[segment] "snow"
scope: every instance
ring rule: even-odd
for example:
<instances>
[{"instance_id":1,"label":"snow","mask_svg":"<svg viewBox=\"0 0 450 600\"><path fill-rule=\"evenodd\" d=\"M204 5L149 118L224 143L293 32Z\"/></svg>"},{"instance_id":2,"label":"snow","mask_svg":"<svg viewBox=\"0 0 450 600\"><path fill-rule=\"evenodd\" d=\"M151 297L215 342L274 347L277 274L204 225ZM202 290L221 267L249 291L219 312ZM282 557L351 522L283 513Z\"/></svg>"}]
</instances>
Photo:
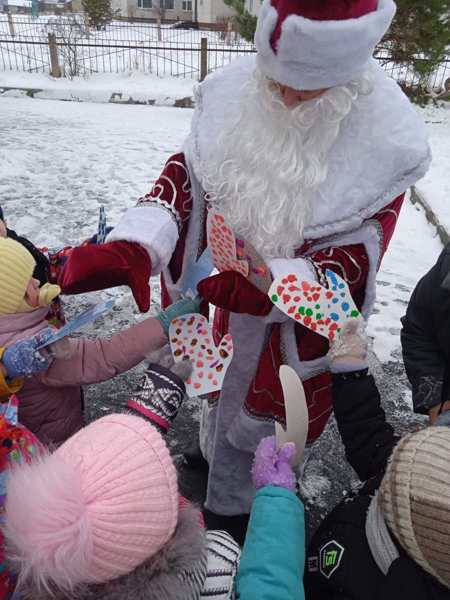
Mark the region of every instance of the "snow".
<instances>
[{"instance_id":1,"label":"snow","mask_svg":"<svg viewBox=\"0 0 450 600\"><path fill-rule=\"evenodd\" d=\"M193 96L193 87L197 83L190 79L171 77L159 77L150 73L146 74L137 72L121 73L104 73L94 74L89 77L76 77L71 80L66 78L56 79L44 73L29 73L13 71L0 71L0 88L26 88L34 90L43 90L34 94L34 98L47 99L74 100L88 102L110 102L114 95L116 100L125 102L131 98L133 101L146 104L152 102L158 105L173 105L175 100ZM2 94L9 96L24 95L21 92L10 90Z\"/></svg>"},{"instance_id":2,"label":"snow","mask_svg":"<svg viewBox=\"0 0 450 600\"><path fill-rule=\"evenodd\" d=\"M423 115L427 123L433 156L431 168L425 177L417 186L418 191L424 196L427 202L446 229L450 234L450 102L444 102L440 108L433 107L429 107L422 110Z\"/></svg>"},{"instance_id":3,"label":"snow","mask_svg":"<svg viewBox=\"0 0 450 600\"><path fill-rule=\"evenodd\" d=\"M189 130L192 111L165 107L127 106L70 103L45 100L39 102L26 98L0 98L0 140L0 197L5 213L19 230L29 236L37 244L57 246L73 243L90 235L96 230L99 206L105 206L108 223L114 225L126 208L133 205L140 196L150 190L152 181L158 176L164 163L170 155L179 149Z\"/></svg>"},{"instance_id":4,"label":"snow","mask_svg":"<svg viewBox=\"0 0 450 600\"><path fill-rule=\"evenodd\" d=\"M431 267L436 261L442 249L442 245L433 226L427 223L423 209L417 205L412 205L408 199L404 203L395 232L383 261L377 277L377 296L374 313L369 319L368 332L373 341L373 350L381 362L386 362L392 360L401 360L400 335L401 324L400 319L405 313L409 298L417 282Z\"/></svg>"},{"instance_id":5,"label":"snow","mask_svg":"<svg viewBox=\"0 0 450 600\"><path fill-rule=\"evenodd\" d=\"M433 265L442 250L442 245L436 234L435 228L425 221L424 212L419 206L412 206L408 201L403 207L396 230L377 277L377 298L375 306L375 312L369 320L368 332L374 339L373 348L378 358L383 362L391 360L401 360L401 352L399 335L401 326L400 318L404 315L409 298L417 282ZM416 186L419 192L430 206L450 234L450 103L442 102L438 107L432 106L417 110L421 113L427 125L433 156L431 167L428 173Z\"/></svg>"}]
</instances>

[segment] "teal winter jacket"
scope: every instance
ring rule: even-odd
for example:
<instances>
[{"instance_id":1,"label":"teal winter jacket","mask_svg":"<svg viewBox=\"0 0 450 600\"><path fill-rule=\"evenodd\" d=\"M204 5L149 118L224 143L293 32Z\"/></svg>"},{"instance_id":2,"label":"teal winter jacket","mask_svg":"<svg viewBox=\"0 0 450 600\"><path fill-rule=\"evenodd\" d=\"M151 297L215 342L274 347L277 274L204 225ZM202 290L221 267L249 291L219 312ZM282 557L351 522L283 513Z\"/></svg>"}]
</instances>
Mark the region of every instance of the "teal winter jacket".
<instances>
[{"instance_id":1,"label":"teal winter jacket","mask_svg":"<svg viewBox=\"0 0 450 600\"><path fill-rule=\"evenodd\" d=\"M238 600L304 600L303 578L305 555L305 534L303 505L293 492L283 488L272 486L264 486L256 495L253 503L250 520L236 581L236 596Z\"/></svg>"}]
</instances>

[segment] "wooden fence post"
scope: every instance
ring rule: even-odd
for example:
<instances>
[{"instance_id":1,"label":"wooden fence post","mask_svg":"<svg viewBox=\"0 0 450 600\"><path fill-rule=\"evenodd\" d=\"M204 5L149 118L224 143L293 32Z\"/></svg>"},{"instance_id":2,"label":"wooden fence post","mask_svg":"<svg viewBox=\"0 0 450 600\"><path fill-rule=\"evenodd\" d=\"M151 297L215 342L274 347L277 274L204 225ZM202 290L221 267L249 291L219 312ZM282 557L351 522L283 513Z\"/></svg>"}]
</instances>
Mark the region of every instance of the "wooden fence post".
<instances>
[{"instance_id":1,"label":"wooden fence post","mask_svg":"<svg viewBox=\"0 0 450 600\"><path fill-rule=\"evenodd\" d=\"M202 36L201 41L200 64L200 81L204 80L208 73L208 39Z\"/></svg>"},{"instance_id":2,"label":"wooden fence post","mask_svg":"<svg viewBox=\"0 0 450 600\"><path fill-rule=\"evenodd\" d=\"M230 18L227 22L227 27L226 40L226 44L231 45L232 41L232 34L233 26L232 21Z\"/></svg>"},{"instance_id":3,"label":"wooden fence post","mask_svg":"<svg viewBox=\"0 0 450 600\"><path fill-rule=\"evenodd\" d=\"M56 39L56 35L53 33L48 33L48 40L50 59L51 70L50 73L52 76L57 78L61 77L61 71L59 63L57 46Z\"/></svg>"},{"instance_id":4,"label":"wooden fence post","mask_svg":"<svg viewBox=\"0 0 450 600\"><path fill-rule=\"evenodd\" d=\"M161 30L161 18L159 15L157 18L157 37L159 43L162 39Z\"/></svg>"},{"instance_id":5,"label":"wooden fence post","mask_svg":"<svg viewBox=\"0 0 450 600\"><path fill-rule=\"evenodd\" d=\"M90 38L90 24L89 17L87 13L84 13L84 26L86 34L87 39L89 40Z\"/></svg>"},{"instance_id":6,"label":"wooden fence post","mask_svg":"<svg viewBox=\"0 0 450 600\"><path fill-rule=\"evenodd\" d=\"M12 14L8 12L7 16L8 20L9 29L11 37L15 37L15 33L14 24L12 16Z\"/></svg>"}]
</instances>

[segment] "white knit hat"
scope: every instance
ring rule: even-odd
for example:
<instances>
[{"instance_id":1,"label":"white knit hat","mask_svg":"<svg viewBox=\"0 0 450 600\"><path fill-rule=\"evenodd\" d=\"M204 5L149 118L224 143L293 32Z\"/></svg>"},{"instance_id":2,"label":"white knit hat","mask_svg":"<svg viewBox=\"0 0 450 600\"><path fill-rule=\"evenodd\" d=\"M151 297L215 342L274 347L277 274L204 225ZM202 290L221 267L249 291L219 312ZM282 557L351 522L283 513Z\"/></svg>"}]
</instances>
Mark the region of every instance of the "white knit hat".
<instances>
[{"instance_id":1,"label":"white knit hat","mask_svg":"<svg viewBox=\"0 0 450 600\"><path fill-rule=\"evenodd\" d=\"M394 451L380 489L381 506L387 525L411 558L448 588L450 588L450 427L430 427L404 437Z\"/></svg>"},{"instance_id":2,"label":"white knit hat","mask_svg":"<svg viewBox=\"0 0 450 600\"><path fill-rule=\"evenodd\" d=\"M361 75L373 53L376 46L388 29L396 11L396 7L393 0L328 0L324 1L310 0L264 0L256 29L255 42L258 51L257 62L262 72L269 78L282 84L298 90L317 90L345 84Z\"/></svg>"}]
</instances>

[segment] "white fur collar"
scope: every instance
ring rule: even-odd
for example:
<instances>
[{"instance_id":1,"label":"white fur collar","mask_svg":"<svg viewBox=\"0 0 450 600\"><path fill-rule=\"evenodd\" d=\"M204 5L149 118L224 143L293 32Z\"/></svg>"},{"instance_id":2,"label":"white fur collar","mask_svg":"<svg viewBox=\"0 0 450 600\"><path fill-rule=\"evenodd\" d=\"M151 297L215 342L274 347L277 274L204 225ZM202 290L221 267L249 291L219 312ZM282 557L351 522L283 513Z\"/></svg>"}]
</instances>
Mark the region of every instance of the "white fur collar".
<instances>
[{"instance_id":1,"label":"white fur collar","mask_svg":"<svg viewBox=\"0 0 450 600\"><path fill-rule=\"evenodd\" d=\"M423 177L429 166L431 158L425 126L419 115L399 87L379 66L374 64L374 91L367 96L362 95L358 98L352 111L342 124L341 130L329 156L329 168L327 180L322 184L313 201L312 219L305 231L305 239L314 239L354 229ZM184 150L197 178L202 182L202 158L211 156L218 148L214 146L225 121L235 105L234 100L255 68L255 56L239 59L207 78L197 89L197 104L191 128Z\"/></svg>"}]
</instances>

